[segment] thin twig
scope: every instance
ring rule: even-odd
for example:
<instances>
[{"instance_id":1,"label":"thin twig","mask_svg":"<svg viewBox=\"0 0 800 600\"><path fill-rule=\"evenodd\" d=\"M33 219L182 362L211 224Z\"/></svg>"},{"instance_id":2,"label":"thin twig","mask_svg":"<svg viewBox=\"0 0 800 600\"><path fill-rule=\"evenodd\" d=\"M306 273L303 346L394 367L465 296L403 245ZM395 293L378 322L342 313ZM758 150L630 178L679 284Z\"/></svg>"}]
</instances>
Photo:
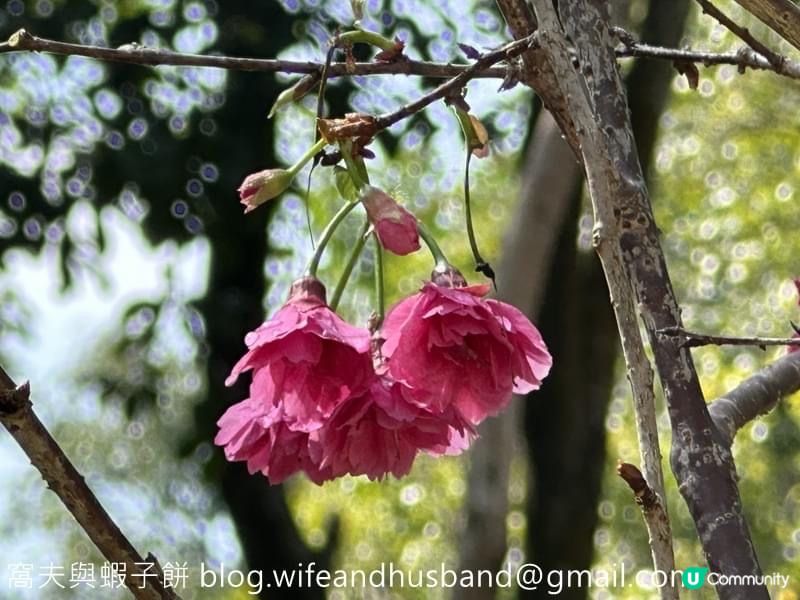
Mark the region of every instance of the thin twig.
<instances>
[{"instance_id":1,"label":"thin twig","mask_svg":"<svg viewBox=\"0 0 800 600\"><path fill-rule=\"evenodd\" d=\"M680 327L668 327L657 330L656 333L666 336L679 338L679 342L682 347L688 348L712 345L756 346L766 350L766 346L779 346L783 345L794 346L800 346L800 338L743 337L711 335L693 332Z\"/></svg>"},{"instance_id":2,"label":"thin twig","mask_svg":"<svg viewBox=\"0 0 800 600\"><path fill-rule=\"evenodd\" d=\"M227 70L262 72L278 72L290 74L320 74L324 67L324 62L231 57L219 55L186 54L132 44L112 48L68 43L37 37L21 29L5 42L0 42L0 53L33 51L64 55L82 56L103 61L153 66L189 66L219 68ZM800 79L800 64L783 56L778 68L764 56L748 48L732 53L718 53L660 47L634 41L616 48L617 58L644 58L657 60L686 61L710 66L721 65L733 65L742 70L746 68L771 71L793 79ZM360 62L349 65L345 62L331 63L328 77L383 75L411 75L442 79L454 77L469 69L470 65L462 65L410 60L391 62ZM491 66L473 73L470 78L508 78L510 68Z\"/></svg>"},{"instance_id":3,"label":"thin twig","mask_svg":"<svg viewBox=\"0 0 800 600\"><path fill-rule=\"evenodd\" d=\"M738 24L708 0L696 0L702 8L703 12L715 19L722 25L728 29L743 41L757 53L763 56L778 70L781 68L782 64L786 59L769 48L754 37L747 28Z\"/></svg>"},{"instance_id":4,"label":"thin twig","mask_svg":"<svg viewBox=\"0 0 800 600\"><path fill-rule=\"evenodd\" d=\"M290 73L300 74L321 73L325 63L310 61L299 61L190 54L179 53L168 50L150 48L136 44L126 44L117 48L111 48L62 42L38 37L22 29L12 35L7 42L0 43L0 52L33 51L64 55L77 55L104 61L153 66L188 66L221 68L228 70ZM360 62L349 65L345 62L332 63L327 77L391 74L414 75L435 78L451 78L469 69L471 65L461 65L409 60L391 62ZM493 67L473 72L470 78L504 78L507 74L506 67Z\"/></svg>"},{"instance_id":5,"label":"thin twig","mask_svg":"<svg viewBox=\"0 0 800 600\"><path fill-rule=\"evenodd\" d=\"M800 79L800 64L783 56L779 68L771 63L767 58L747 47L743 47L736 52L728 53L719 53L661 47L638 42L626 43L616 49L617 58L640 58L686 62L701 64L705 66L726 65L736 66L741 73L747 68L770 71L792 79Z\"/></svg>"},{"instance_id":6,"label":"thin twig","mask_svg":"<svg viewBox=\"0 0 800 600\"><path fill-rule=\"evenodd\" d=\"M458 93L475 74L501 61L513 59L536 45L536 31L528 36L511 42L499 48L481 55L470 67L415 100L392 111L376 116L351 113L343 119L324 119L317 122L322 133L328 142L345 139L358 140L363 144L367 143L379 132L420 111L437 100L445 99Z\"/></svg>"},{"instance_id":7,"label":"thin twig","mask_svg":"<svg viewBox=\"0 0 800 600\"><path fill-rule=\"evenodd\" d=\"M117 564L124 564L124 573L120 568L120 575L135 598L142 600L180 600L172 588L166 588L156 573L161 569L153 557L142 558L111 518L87 485L83 477L69 460L34 412L29 396L30 390L28 383L18 387L0 366L0 421L14 438L40 473L50 489L55 493L108 561Z\"/></svg>"},{"instance_id":8,"label":"thin twig","mask_svg":"<svg viewBox=\"0 0 800 600\"><path fill-rule=\"evenodd\" d=\"M306 73L327 71L327 76L382 74L392 73L411 74L435 77L451 77L448 81L411 103L371 120L365 133L368 137L421 110L433 102L464 86L469 80L479 77L508 77L508 68L491 68L501 61L514 59L535 44L535 33L484 54L470 66L446 65L405 60L388 63L332 63L328 69L320 63L183 54L133 45L128 45L114 49L59 42L37 37L22 29L11 36L8 41L9 47L14 50L41 51L61 54L85 56L102 60L148 65L174 65L207 66L232 69ZM357 137L360 132L354 131L353 136Z\"/></svg>"},{"instance_id":9,"label":"thin twig","mask_svg":"<svg viewBox=\"0 0 800 600\"><path fill-rule=\"evenodd\" d=\"M415 101L403 106L396 110L376 117L375 126L377 130L384 129L421 110L435 101L443 98L463 87L477 73L481 72L495 64L504 60L509 60L521 54L536 44L536 31L534 33L524 38L508 43L500 48L481 55L470 67Z\"/></svg>"},{"instance_id":10,"label":"thin twig","mask_svg":"<svg viewBox=\"0 0 800 600\"><path fill-rule=\"evenodd\" d=\"M628 484L634 495L636 503L640 505L647 529L651 538L651 545L656 543L662 545L671 544L669 520L661 499L650 486L639 469L635 465L619 461L617 468L617 474ZM654 536L659 537L658 541L654 540Z\"/></svg>"}]
</instances>

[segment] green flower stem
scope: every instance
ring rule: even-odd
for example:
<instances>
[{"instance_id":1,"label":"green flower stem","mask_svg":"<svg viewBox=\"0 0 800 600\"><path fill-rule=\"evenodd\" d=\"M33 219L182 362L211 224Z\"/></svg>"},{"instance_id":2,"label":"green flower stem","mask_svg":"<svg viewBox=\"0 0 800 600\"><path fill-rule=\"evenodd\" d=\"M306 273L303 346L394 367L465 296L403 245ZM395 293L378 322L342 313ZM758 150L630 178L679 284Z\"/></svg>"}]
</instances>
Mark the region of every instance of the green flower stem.
<instances>
[{"instance_id":1,"label":"green flower stem","mask_svg":"<svg viewBox=\"0 0 800 600\"><path fill-rule=\"evenodd\" d=\"M383 321L385 313L384 273L383 264L383 248L376 234L373 234L375 245L375 291L377 306L377 320L376 327L380 327Z\"/></svg>"},{"instance_id":2,"label":"green flower stem","mask_svg":"<svg viewBox=\"0 0 800 600\"><path fill-rule=\"evenodd\" d=\"M338 41L346 43L363 43L372 45L388 51L393 50L396 46L396 42L377 33L359 29L343 33L338 36Z\"/></svg>"},{"instance_id":3,"label":"green flower stem","mask_svg":"<svg viewBox=\"0 0 800 600\"><path fill-rule=\"evenodd\" d=\"M468 113L460 108L453 106L454 113L458 120L462 130L465 140L466 152L464 182L464 193L466 224L467 231L470 247L476 264L481 264L485 263L479 252L473 226L471 210L469 175L470 163L473 149L481 145L476 135L475 130Z\"/></svg>"},{"instance_id":4,"label":"green flower stem","mask_svg":"<svg viewBox=\"0 0 800 600\"><path fill-rule=\"evenodd\" d=\"M465 211L466 223L468 238L475 262L479 265L485 263L479 252L473 226L470 195L469 174L470 162L472 154L471 148L467 147L466 154L464 180L464 189Z\"/></svg>"},{"instance_id":5,"label":"green flower stem","mask_svg":"<svg viewBox=\"0 0 800 600\"><path fill-rule=\"evenodd\" d=\"M446 266L450 264L440 247L437 243L428 229L419 219L417 223L418 227L418 231L420 236L428 247L432 255L437 266Z\"/></svg>"},{"instance_id":6,"label":"green flower stem","mask_svg":"<svg viewBox=\"0 0 800 600\"><path fill-rule=\"evenodd\" d=\"M320 238L316 249L310 261L306 270L306 274L310 276L316 277L317 272L320 260L324 250L332 237L336 229L339 225L355 206L359 204L358 200L345 204L338 210L326 227Z\"/></svg>"},{"instance_id":7,"label":"green flower stem","mask_svg":"<svg viewBox=\"0 0 800 600\"><path fill-rule=\"evenodd\" d=\"M287 171L294 176L302 169L305 164L315 156L318 152L324 148L327 143L324 139L319 139L314 145L310 147L302 157L292 166Z\"/></svg>"},{"instance_id":8,"label":"green flower stem","mask_svg":"<svg viewBox=\"0 0 800 600\"><path fill-rule=\"evenodd\" d=\"M352 251L338 282L329 305L334 312L337 308L344 290L350 278L352 271L366 244L367 232L369 228L369 221L365 220Z\"/></svg>"}]
</instances>

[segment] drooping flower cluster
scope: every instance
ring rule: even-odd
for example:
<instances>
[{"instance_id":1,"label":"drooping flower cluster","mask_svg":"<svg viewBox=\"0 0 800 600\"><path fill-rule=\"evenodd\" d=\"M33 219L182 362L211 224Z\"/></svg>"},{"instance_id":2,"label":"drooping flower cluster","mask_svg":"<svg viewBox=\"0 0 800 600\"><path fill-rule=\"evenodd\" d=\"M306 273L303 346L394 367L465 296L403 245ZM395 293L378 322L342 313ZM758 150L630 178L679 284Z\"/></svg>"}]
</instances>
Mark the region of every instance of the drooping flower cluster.
<instances>
[{"instance_id":1,"label":"drooping flower cluster","mask_svg":"<svg viewBox=\"0 0 800 600\"><path fill-rule=\"evenodd\" d=\"M295 281L286 304L270 319L245 337L248 351L236 365L226 383L230 385L245 371L253 371L249 398L229 408L218 422L220 430L214 442L224 447L227 460L246 461L250 473L261 472L274 484L301 470L318 483L348 474L378 479L390 473L399 478L408 473L419 450L435 455L460 453L475 436L474 427L486 417L497 413L507 405L513 392L523 393L538 388L550 368L551 358L536 328L516 309L499 301L483 299L489 286L466 286L460 276L426 284L418 293L400 302L388 313L382 328L375 335L345 322L326 305L324 285L312 276Z\"/></svg>"},{"instance_id":2,"label":"drooping flower cluster","mask_svg":"<svg viewBox=\"0 0 800 600\"><path fill-rule=\"evenodd\" d=\"M295 282L283 308L244 339L249 350L234 367L226 383L231 386L244 371L252 371L249 398L229 408L218 422L220 429L215 439L231 461L245 461L251 473L260 472L275 484L300 471L318 483L347 474L366 475L371 479L407 475L418 452L436 455L460 453L469 446L481 421L505 409L514 394L537 390L553 363L539 332L518 309L486 297L489 285L470 286L450 264L430 231L410 210L370 182L366 160L376 156L368 147L389 121L369 114L347 113L342 117L317 115L315 141L290 167L265 169L247 176L237 191L246 213L286 191L307 163L334 168L336 187L344 201L321 232L303 277ZM418 251L421 241L429 248L435 265L433 280L383 314L383 250L402 256ZM489 150L489 134L461 94L450 94L444 101L453 107L464 136L466 155L464 178L464 209L466 232L476 269L494 283L494 271L480 254L471 216L469 173L470 157L485 157ZM373 261L377 312L369 329L354 327L335 314L335 308L369 236L377 243ZM315 278L323 252L339 225L360 205L366 214L361 237L354 243L329 308L323 284ZM370 44L381 50L374 60L392 62L403 58L404 43L358 27L336 34L334 45ZM311 88L303 78L279 96L269 114L305 95ZM480 58L478 50L460 45L470 58ZM359 2L355 2L354 15L360 20Z\"/></svg>"}]
</instances>

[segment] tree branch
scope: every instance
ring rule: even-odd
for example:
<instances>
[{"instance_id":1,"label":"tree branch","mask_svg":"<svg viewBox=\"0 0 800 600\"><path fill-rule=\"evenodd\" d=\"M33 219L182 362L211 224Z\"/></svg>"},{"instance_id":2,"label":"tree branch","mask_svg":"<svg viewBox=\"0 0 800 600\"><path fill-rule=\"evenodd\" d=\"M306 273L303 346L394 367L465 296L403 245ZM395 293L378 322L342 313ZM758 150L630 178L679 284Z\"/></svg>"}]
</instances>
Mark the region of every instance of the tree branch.
<instances>
[{"instance_id":1,"label":"tree branch","mask_svg":"<svg viewBox=\"0 0 800 600\"><path fill-rule=\"evenodd\" d=\"M650 538L650 545L654 548L672 548L671 529L666 508L661 497L650 487L639 469L634 464L619 462L617 469L617 473L628 485L634 494L636 503L640 506Z\"/></svg>"},{"instance_id":2,"label":"tree branch","mask_svg":"<svg viewBox=\"0 0 800 600\"><path fill-rule=\"evenodd\" d=\"M228 70L298 74L306 75L304 87L305 92L316 86L325 67L325 62L249 58L179 53L167 50L150 48L134 44L111 48L62 42L38 37L21 28L5 42L0 42L0 53L23 52L41 52L70 56L81 56L107 62L114 62L148 66L188 66L218 68ZM770 71L794 79L800 79L800 64L774 52L772 59L750 48L743 48L734 53L718 53L661 47L639 42L623 32L620 38L623 44L616 49L617 58L640 58L698 63L706 66L734 65L742 72L747 68ZM378 75L410 75L441 79L452 78L462 74L473 66L402 59L392 62L333 62L325 75L330 78ZM507 66L489 66L472 72L469 79L488 78L510 79L514 77L514 68Z\"/></svg>"},{"instance_id":3,"label":"tree branch","mask_svg":"<svg viewBox=\"0 0 800 600\"><path fill-rule=\"evenodd\" d=\"M594 240L606 277L617 324L629 381L632 391L640 452L650 486L655 490L654 495L661 498L662 518L659 531L650 527L655 523L646 518L655 570L671 572L675 566L669 522L664 501L665 491L657 426L653 385L653 370L645 352L634 301L635 297L617 238L622 231L611 213L613 208L611 195L614 183L604 180L613 170L611 157L598 127L602 119L597 99L592 97L592 92L576 75L565 38L550 0L537 0L534 4L541 27L541 45L547 49L564 94L568 99L574 121L578 127L585 171L594 208L595 223ZM660 589L661 599L668 600L678 599L677 590L669 584ZM583 63L583 49L578 48L578 61L590 70L589 60ZM566 13L561 15L569 22L570 18ZM598 75L603 71L596 69Z\"/></svg>"},{"instance_id":4,"label":"tree branch","mask_svg":"<svg viewBox=\"0 0 800 600\"><path fill-rule=\"evenodd\" d=\"M633 41L628 41L616 49L616 55L621 58L630 57L698 63L708 66L721 65L732 65L737 67L740 72L744 72L746 68L771 71L792 79L800 79L800 64L780 55L781 61L779 65L772 64L768 59L748 47L743 47L733 53L718 53L660 47Z\"/></svg>"},{"instance_id":5,"label":"tree branch","mask_svg":"<svg viewBox=\"0 0 800 600\"><path fill-rule=\"evenodd\" d=\"M800 390L800 352L793 352L782 357L742 382L738 386L716 400L709 405L709 412L714 423L728 445L732 444L738 430L752 420L772 410L782 398Z\"/></svg>"},{"instance_id":6,"label":"tree branch","mask_svg":"<svg viewBox=\"0 0 800 600\"><path fill-rule=\"evenodd\" d=\"M528 36L509 43L498 49L483 54L470 67L417 100L401 107L395 111L376 117L375 124L379 130L390 126L403 119L421 110L436 100L444 98L454 92L458 91L477 73L503 60L509 60L523 53L535 44L535 32Z\"/></svg>"},{"instance_id":7,"label":"tree branch","mask_svg":"<svg viewBox=\"0 0 800 600\"><path fill-rule=\"evenodd\" d=\"M156 574L161 570L153 556L142 558L111 518L89 488L85 481L35 414L29 396L30 389L28 382L18 387L0 366L0 421L14 438L40 473L50 489L55 493L108 561L125 564L124 581L134 597L140 600L179 600L173 589L164 587L163 579ZM151 563L155 571L147 571Z\"/></svg>"},{"instance_id":8,"label":"tree branch","mask_svg":"<svg viewBox=\"0 0 800 600\"><path fill-rule=\"evenodd\" d=\"M793 45L796 49L800 49L800 8L790 0L734 0L740 5Z\"/></svg>"},{"instance_id":9,"label":"tree branch","mask_svg":"<svg viewBox=\"0 0 800 600\"><path fill-rule=\"evenodd\" d=\"M352 139L369 140L381 131L418 112L439 99L445 99L459 93L474 74L498 62L511 59L523 53L535 43L535 33L509 43L500 48L481 55L470 67L419 98L392 111L376 116L353 113L338 119L319 119L318 124L323 137L330 143L344 139Z\"/></svg>"},{"instance_id":10,"label":"tree branch","mask_svg":"<svg viewBox=\"0 0 800 600\"><path fill-rule=\"evenodd\" d=\"M664 336L677 338L679 346L683 348L688 348L712 345L756 346L765 350L767 346L783 345L796 346L800 346L800 338L741 337L709 335L689 331L679 326L673 326L657 330L656 333Z\"/></svg>"},{"instance_id":11,"label":"tree branch","mask_svg":"<svg viewBox=\"0 0 800 600\"><path fill-rule=\"evenodd\" d=\"M693 517L708 564L712 571L729 575L761 575L761 571L741 504L733 459L728 448L718 442L689 349L681 348L674 340L655 334L658 329L681 325L680 311L672 286L630 125L627 103L608 26L608 3L604 0L577 0L559 4L560 20L550 0L534 0L541 28L540 42L553 65L577 126L595 218L596 247L611 288L636 299L649 338L667 402L672 429L671 465L683 497ZM722 600L765 600L769 598L765 585L718 583L715 590ZM622 311L613 297L618 317L629 319L629 307ZM620 336L626 336L629 326L619 320ZM576 69L566 37L572 42L577 64Z\"/></svg>"},{"instance_id":12,"label":"tree branch","mask_svg":"<svg viewBox=\"0 0 800 600\"><path fill-rule=\"evenodd\" d=\"M67 43L38 37L21 28L10 37L8 41L0 44L0 53L23 51L33 51L64 55L82 56L108 62L116 62L149 66L182 66L213 67L229 70L307 74L321 74L325 63L318 62L203 55L179 53L167 50L150 48L136 44L126 44L115 49L96 46ZM392 62L372 62L348 64L344 62L331 63L327 77L390 74L414 75L435 78L447 78L454 77L471 68L471 65L458 65L405 59ZM495 67L471 72L470 78L505 78L509 70L504 67Z\"/></svg>"},{"instance_id":13,"label":"tree branch","mask_svg":"<svg viewBox=\"0 0 800 600\"><path fill-rule=\"evenodd\" d=\"M781 64L785 59L781 56L774 52L754 37L746 27L740 26L708 0L697 0L701 7L704 13L714 18L721 24L728 29L743 41L756 52L764 56L775 68L780 68Z\"/></svg>"}]
</instances>

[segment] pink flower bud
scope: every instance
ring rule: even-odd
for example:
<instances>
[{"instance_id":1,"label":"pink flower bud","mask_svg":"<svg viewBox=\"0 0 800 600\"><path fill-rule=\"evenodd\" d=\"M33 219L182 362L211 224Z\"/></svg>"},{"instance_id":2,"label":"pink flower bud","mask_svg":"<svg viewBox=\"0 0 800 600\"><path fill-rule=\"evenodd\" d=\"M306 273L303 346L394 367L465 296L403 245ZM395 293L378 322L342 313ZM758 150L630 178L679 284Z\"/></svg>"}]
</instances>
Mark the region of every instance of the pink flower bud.
<instances>
[{"instance_id":1,"label":"pink flower bud","mask_svg":"<svg viewBox=\"0 0 800 600\"><path fill-rule=\"evenodd\" d=\"M364 189L360 199L365 206L368 218L382 246L388 250L398 255L404 255L414 252L420 248L417 220L412 214L401 206L390 196L378 188L369 186Z\"/></svg>"},{"instance_id":2,"label":"pink flower bud","mask_svg":"<svg viewBox=\"0 0 800 600\"><path fill-rule=\"evenodd\" d=\"M263 203L278 196L290 186L294 176L290 171L283 169L268 169L248 175L238 189L240 201L245 207L245 213L250 212Z\"/></svg>"}]
</instances>

